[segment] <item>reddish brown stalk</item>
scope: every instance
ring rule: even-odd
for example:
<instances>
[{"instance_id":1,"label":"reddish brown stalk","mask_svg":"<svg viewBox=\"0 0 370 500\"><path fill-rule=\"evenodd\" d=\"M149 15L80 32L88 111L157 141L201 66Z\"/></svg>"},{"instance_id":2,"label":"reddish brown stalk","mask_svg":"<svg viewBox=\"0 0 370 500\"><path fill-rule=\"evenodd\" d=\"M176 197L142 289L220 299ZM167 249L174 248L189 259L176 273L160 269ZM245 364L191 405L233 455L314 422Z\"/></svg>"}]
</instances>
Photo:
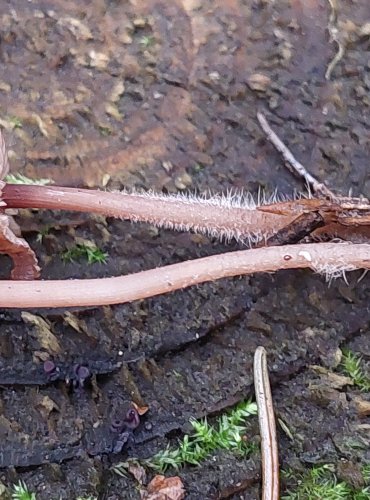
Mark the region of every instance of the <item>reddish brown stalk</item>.
<instances>
[{"instance_id":1,"label":"reddish brown stalk","mask_svg":"<svg viewBox=\"0 0 370 500\"><path fill-rule=\"evenodd\" d=\"M326 273L329 277L346 271L357 269L370 269L370 244L356 244L316 243L314 244L290 245L279 247L267 247L227 253L140 272L133 275L99 279L48 281L0 281L0 307L19 308L90 306L123 303L158 295L194 285L227 277L262 272L274 272L281 269L309 268L315 271Z\"/></svg>"},{"instance_id":2,"label":"reddish brown stalk","mask_svg":"<svg viewBox=\"0 0 370 500\"><path fill-rule=\"evenodd\" d=\"M296 214L289 214L261 212L254 207L237 206L238 202L221 202L222 198L205 199L192 197L170 197L158 195L151 193L116 193L74 188L6 184L3 190L3 200L9 208L37 208L80 211L94 213L131 220L135 222L147 222L163 228L202 232L209 235L228 239L235 238L240 241L247 241L254 242L266 239L295 219Z\"/></svg>"}]
</instances>

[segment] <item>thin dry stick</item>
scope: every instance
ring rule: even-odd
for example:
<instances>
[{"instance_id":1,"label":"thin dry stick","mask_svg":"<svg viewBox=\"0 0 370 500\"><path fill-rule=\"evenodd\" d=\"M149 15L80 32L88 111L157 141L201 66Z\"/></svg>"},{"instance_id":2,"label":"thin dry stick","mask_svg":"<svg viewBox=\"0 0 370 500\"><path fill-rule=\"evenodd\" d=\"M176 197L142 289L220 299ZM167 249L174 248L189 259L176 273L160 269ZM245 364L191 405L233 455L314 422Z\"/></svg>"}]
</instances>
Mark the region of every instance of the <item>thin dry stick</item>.
<instances>
[{"instance_id":1,"label":"thin dry stick","mask_svg":"<svg viewBox=\"0 0 370 500\"><path fill-rule=\"evenodd\" d=\"M337 51L334 57L328 65L325 75L326 80L330 80L333 71L336 65L340 62L344 55L345 49L339 35L339 31L337 23L338 19L338 15L337 0L328 0L331 10L328 26L328 30L330 35L330 41L336 43L337 47Z\"/></svg>"},{"instance_id":2,"label":"thin dry stick","mask_svg":"<svg viewBox=\"0 0 370 500\"><path fill-rule=\"evenodd\" d=\"M262 469L262 500L279 500L279 471L278 450L276 428L272 397L267 366L266 350L261 346L256 349L254 357L254 380L256 401L258 410L258 416L261 439Z\"/></svg>"},{"instance_id":3,"label":"thin dry stick","mask_svg":"<svg viewBox=\"0 0 370 500\"><path fill-rule=\"evenodd\" d=\"M5 205L1 198L2 187L3 188L5 184L2 180L8 173L9 171L9 165L6 144L2 133L0 129L0 207Z\"/></svg>"},{"instance_id":4,"label":"thin dry stick","mask_svg":"<svg viewBox=\"0 0 370 500\"><path fill-rule=\"evenodd\" d=\"M265 133L268 139L279 152L280 152L288 166L290 166L295 173L304 178L308 186L310 186L314 192L321 194L331 199L335 199L337 197L322 183L321 183L310 174L307 170L294 156L285 144L281 140L278 136L272 129L268 123L266 118L261 112L257 112L257 117L261 127Z\"/></svg>"},{"instance_id":5,"label":"thin dry stick","mask_svg":"<svg viewBox=\"0 0 370 500\"><path fill-rule=\"evenodd\" d=\"M179 263L126 276L99 279L48 281L0 281L0 307L19 308L93 306L123 303L155 296L194 285L227 277L262 272L274 272L281 269L309 268L317 272L325 273L329 278L356 269L370 269L370 244L332 243L312 243L314 244L290 245L279 247L266 247L228 253Z\"/></svg>"}]
</instances>

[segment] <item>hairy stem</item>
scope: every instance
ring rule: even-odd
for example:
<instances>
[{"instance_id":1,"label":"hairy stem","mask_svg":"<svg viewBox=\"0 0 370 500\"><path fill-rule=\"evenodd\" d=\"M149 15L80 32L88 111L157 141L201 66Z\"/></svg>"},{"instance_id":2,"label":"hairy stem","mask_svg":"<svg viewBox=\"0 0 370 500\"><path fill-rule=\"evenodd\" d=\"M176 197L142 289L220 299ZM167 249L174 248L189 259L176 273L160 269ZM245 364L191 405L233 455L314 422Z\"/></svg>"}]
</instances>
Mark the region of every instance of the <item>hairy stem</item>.
<instances>
[{"instance_id":1,"label":"hairy stem","mask_svg":"<svg viewBox=\"0 0 370 500\"><path fill-rule=\"evenodd\" d=\"M158 295L205 282L213 281L222 278L260 272L272 272L282 269L310 268L315 271L324 272L329 276L356 269L370 269L370 244L361 244L315 243L313 244L291 245L279 247L266 247L228 253L184 262L125 276L97 279L51 281L0 281L0 307L19 308L93 306L123 303Z\"/></svg>"},{"instance_id":2,"label":"hairy stem","mask_svg":"<svg viewBox=\"0 0 370 500\"><path fill-rule=\"evenodd\" d=\"M164 228L185 231L191 230L227 240L234 238L238 241L254 243L267 239L295 219L295 215L287 215L270 213L259 211L251 197L236 196L218 196L207 198L201 197L177 195L169 196L151 193L116 193L74 188L6 184L4 188L2 198L8 208L37 208L80 211L94 213L131 220L135 222L143 221Z\"/></svg>"}]
</instances>

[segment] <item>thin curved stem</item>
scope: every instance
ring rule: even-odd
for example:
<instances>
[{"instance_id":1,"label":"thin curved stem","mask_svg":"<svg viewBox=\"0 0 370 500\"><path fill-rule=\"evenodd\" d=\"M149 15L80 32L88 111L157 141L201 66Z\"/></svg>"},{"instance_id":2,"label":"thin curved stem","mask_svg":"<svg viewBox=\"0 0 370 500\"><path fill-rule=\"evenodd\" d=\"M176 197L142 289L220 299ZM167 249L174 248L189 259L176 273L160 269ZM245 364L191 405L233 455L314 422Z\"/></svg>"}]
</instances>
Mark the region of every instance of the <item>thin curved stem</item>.
<instances>
[{"instance_id":1,"label":"thin curved stem","mask_svg":"<svg viewBox=\"0 0 370 500\"><path fill-rule=\"evenodd\" d=\"M276 427L273 403L267 365L267 357L265 348L260 346L255 350L254 361L254 379L255 391L261 440L262 470L262 500L279 500L279 468L278 449Z\"/></svg>"},{"instance_id":2,"label":"thin curved stem","mask_svg":"<svg viewBox=\"0 0 370 500\"><path fill-rule=\"evenodd\" d=\"M314 192L319 193L330 199L334 199L337 197L322 183L321 183L311 175L303 165L294 157L292 153L272 129L267 121L266 117L261 112L257 112L257 118L261 127L265 133L268 139L282 156L287 165L297 174L305 180L308 186L312 188Z\"/></svg>"},{"instance_id":3,"label":"thin curved stem","mask_svg":"<svg viewBox=\"0 0 370 500\"><path fill-rule=\"evenodd\" d=\"M273 272L283 269L309 268L317 272L326 273L328 278L355 269L370 269L370 244L330 243L315 243L313 244L291 245L279 247L266 247L228 253L184 262L125 276L97 279L49 281L0 281L0 307L11 308L67 307L76 306L94 306L123 303L155 296L194 285L227 277L262 272Z\"/></svg>"}]
</instances>

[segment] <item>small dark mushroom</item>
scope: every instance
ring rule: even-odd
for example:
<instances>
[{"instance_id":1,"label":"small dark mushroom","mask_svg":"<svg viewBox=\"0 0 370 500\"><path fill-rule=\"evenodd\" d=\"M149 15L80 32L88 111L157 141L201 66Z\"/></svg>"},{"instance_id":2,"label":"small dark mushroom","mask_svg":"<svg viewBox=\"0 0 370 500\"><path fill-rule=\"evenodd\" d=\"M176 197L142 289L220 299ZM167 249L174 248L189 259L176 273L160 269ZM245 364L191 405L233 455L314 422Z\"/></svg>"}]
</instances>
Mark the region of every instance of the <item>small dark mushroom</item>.
<instances>
[{"instance_id":1,"label":"small dark mushroom","mask_svg":"<svg viewBox=\"0 0 370 500\"><path fill-rule=\"evenodd\" d=\"M55 361L50 360L46 360L44 363L43 368L44 372L47 376L47 377L50 381L54 381L58 379L59 375L59 369L54 362Z\"/></svg>"},{"instance_id":2,"label":"small dark mushroom","mask_svg":"<svg viewBox=\"0 0 370 500\"><path fill-rule=\"evenodd\" d=\"M127 412L124 421L128 429L136 429L140 423L140 418L138 413L135 408L130 408Z\"/></svg>"},{"instance_id":3,"label":"small dark mushroom","mask_svg":"<svg viewBox=\"0 0 370 500\"><path fill-rule=\"evenodd\" d=\"M49 360L45 361L43 366L44 370L44 372L48 375L52 374L55 371L56 367L55 363L53 361Z\"/></svg>"},{"instance_id":4,"label":"small dark mushroom","mask_svg":"<svg viewBox=\"0 0 370 500\"><path fill-rule=\"evenodd\" d=\"M74 388L83 388L85 384L86 380L87 380L91 377L91 373L88 367L84 365L80 365L78 364L74 366L73 371L71 378L66 380L68 384L71 380Z\"/></svg>"},{"instance_id":5,"label":"small dark mushroom","mask_svg":"<svg viewBox=\"0 0 370 500\"><path fill-rule=\"evenodd\" d=\"M120 419L114 419L111 424L110 428L112 432L120 432L124 429L125 425L125 424L124 420Z\"/></svg>"}]
</instances>

